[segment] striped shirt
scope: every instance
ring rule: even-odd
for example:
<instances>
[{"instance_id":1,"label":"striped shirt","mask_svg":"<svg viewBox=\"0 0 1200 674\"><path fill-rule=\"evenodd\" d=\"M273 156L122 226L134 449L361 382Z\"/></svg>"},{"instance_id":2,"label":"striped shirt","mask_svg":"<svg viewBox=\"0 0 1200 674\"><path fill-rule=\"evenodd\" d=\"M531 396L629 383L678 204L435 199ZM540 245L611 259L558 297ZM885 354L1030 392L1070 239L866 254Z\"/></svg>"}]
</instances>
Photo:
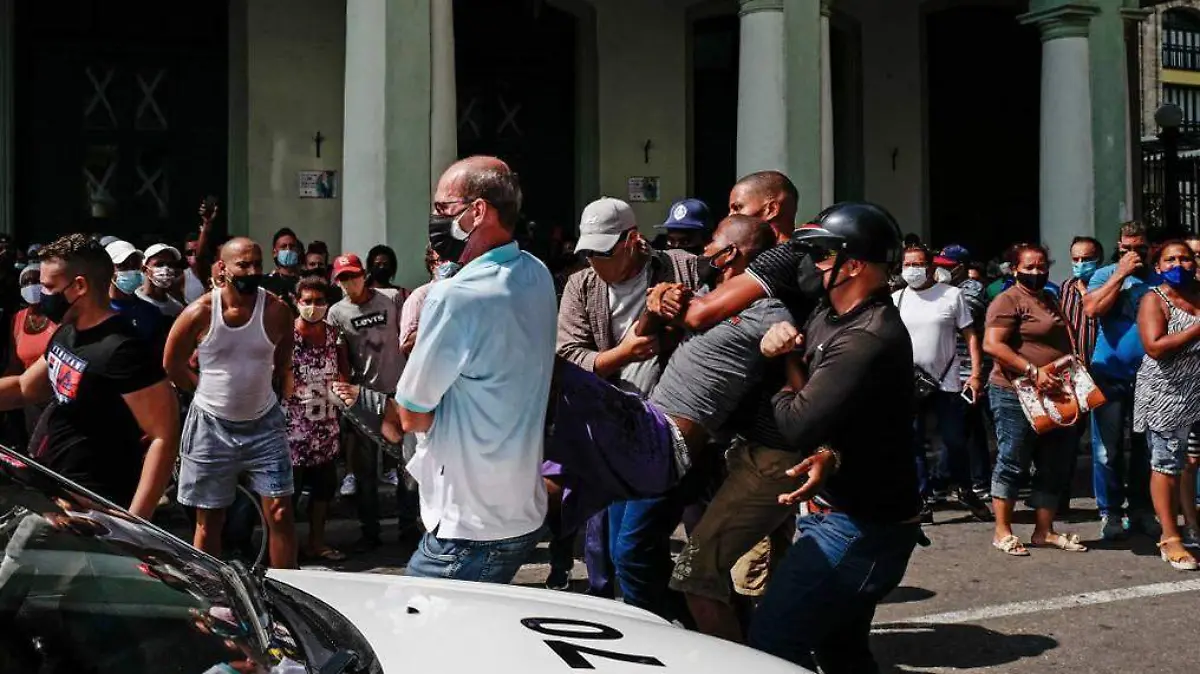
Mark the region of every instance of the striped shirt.
<instances>
[{"instance_id":1,"label":"striped shirt","mask_svg":"<svg viewBox=\"0 0 1200 674\"><path fill-rule=\"evenodd\" d=\"M1075 341L1076 356L1082 360L1086 365L1090 365L1094 350L1097 336L1097 319L1088 317L1085 313L1083 301L1085 292L1080 290L1079 285L1075 279L1068 279L1061 284L1062 291L1060 295L1060 308Z\"/></svg>"}]
</instances>

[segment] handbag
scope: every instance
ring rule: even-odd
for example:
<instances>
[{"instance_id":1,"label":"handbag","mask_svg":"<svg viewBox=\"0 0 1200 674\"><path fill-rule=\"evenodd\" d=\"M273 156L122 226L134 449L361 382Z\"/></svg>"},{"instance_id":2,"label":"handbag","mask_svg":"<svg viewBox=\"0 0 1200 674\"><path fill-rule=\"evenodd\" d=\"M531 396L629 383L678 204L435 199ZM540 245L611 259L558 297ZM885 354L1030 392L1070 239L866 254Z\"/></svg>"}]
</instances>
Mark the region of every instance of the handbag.
<instances>
[{"instance_id":1,"label":"handbag","mask_svg":"<svg viewBox=\"0 0 1200 674\"><path fill-rule=\"evenodd\" d=\"M1012 381L1018 400L1027 419L1036 433L1040 435L1054 430L1073 426L1088 412L1108 402L1083 364L1073 355L1067 355L1048 365L1051 373L1059 383L1050 391L1040 391L1030 376L1022 376Z\"/></svg>"},{"instance_id":2,"label":"handbag","mask_svg":"<svg viewBox=\"0 0 1200 674\"><path fill-rule=\"evenodd\" d=\"M952 357L942 372L940 377L936 378L922 368L914 364L913 368L914 388L914 395L918 401L924 400L941 388L941 383L949 372L956 359ZM904 295L908 288L904 288L901 292L897 305L897 311L902 306Z\"/></svg>"}]
</instances>

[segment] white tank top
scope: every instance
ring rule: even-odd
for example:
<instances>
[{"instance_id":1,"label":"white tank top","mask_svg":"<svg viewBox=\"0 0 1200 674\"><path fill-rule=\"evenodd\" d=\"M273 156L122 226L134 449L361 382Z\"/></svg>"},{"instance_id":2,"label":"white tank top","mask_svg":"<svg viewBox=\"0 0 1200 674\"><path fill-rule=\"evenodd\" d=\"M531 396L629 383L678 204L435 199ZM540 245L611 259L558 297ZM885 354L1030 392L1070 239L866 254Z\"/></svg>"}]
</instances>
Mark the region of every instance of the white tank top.
<instances>
[{"instance_id":1,"label":"white tank top","mask_svg":"<svg viewBox=\"0 0 1200 674\"><path fill-rule=\"evenodd\" d=\"M266 291L259 288L252 316L245 325L234 328L224 323L220 289L212 290L212 316L209 331L198 347L200 371L198 384L193 403L209 414L226 421L246 421L260 419L276 404L277 398L272 387L275 345L269 340L263 321L265 310Z\"/></svg>"}]
</instances>

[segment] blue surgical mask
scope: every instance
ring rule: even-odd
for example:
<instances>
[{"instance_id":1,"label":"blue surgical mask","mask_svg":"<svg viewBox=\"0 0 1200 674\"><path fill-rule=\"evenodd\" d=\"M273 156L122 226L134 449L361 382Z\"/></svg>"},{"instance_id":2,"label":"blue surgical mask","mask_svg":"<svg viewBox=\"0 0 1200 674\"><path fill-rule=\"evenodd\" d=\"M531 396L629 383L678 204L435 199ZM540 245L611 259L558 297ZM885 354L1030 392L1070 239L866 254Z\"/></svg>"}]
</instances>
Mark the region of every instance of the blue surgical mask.
<instances>
[{"instance_id":1,"label":"blue surgical mask","mask_svg":"<svg viewBox=\"0 0 1200 674\"><path fill-rule=\"evenodd\" d=\"M1073 262L1072 267L1072 271L1074 278L1081 279L1089 278L1098 268L1098 262L1093 260L1078 262Z\"/></svg>"},{"instance_id":2,"label":"blue surgical mask","mask_svg":"<svg viewBox=\"0 0 1200 674\"><path fill-rule=\"evenodd\" d=\"M292 267L299 264L299 253L294 250L288 249L283 249L278 252L276 256L277 264L282 267Z\"/></svg>"},{"instance_id":3,"label":"blue surgical mask","mask_svg":"<svg viewBox=\"0 0 1200 674\"><path fill-rule=\"evenodd\" d=\"M1187 289L1193 286L1197 281L1195 271L1190 271L1185 269L1181 266L1176 266L1161 273L1160 276L1166 284L1175 289Z\"/></svg>"},{"instance_id":4,"label":"blue surgical mask","mask_svg":"<svg viewBox=\"0 0 1200 674\"><path fill-rule=\"evenodd\" d=\"M142 286L144 279L141 270L131 270L127 271L117 271L113 282L115 286L125 294L133 294L135 290Z\"/></svg>"}]
</instances>

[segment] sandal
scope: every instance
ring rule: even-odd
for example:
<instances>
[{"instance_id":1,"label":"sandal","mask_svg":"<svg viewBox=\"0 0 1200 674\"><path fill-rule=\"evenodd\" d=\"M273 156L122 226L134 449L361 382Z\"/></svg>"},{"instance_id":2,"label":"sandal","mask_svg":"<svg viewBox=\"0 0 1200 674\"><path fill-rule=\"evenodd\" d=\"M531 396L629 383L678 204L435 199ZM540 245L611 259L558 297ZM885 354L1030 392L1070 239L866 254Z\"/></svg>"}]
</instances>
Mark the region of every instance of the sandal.
<instances>
[{"instance_id":1,"label":"sandal","mask_svg":"<svg viewBox=\"0 0 1200 674\"><path fill-rule=\"evenodd\" d=\"M1027 549L1024 547L1019 538L1014 535L1010 534L998 541L993 540L992 545L997 549L1011 556L1026 557L1030 555Z\"/></svg>"},{"instance_id":2,"label":"sandal","mask_svg":"<svg viewBox=\"0 0 1200 674\"><path fill-rule=\"evenodd\" d=\"M1051 535L1055 537L1053 540L1047 539L1040 543L1030 541L1033 547L1054 548L1070 552L1085 552L1089 549L1080 543L1080 539L1078 534L1066 534L1052 533Z\"/></svg>"},{"instance_id":3,"label":"sandal","mask_svg":"<svg viewBox=\"0 0 1200 674\"><path fill-rule=\"evenodd\" d=\"M1182 555L1171 556L1164 547L1172 543L1182 543L1181 537L1172 537L1161 541L1157 545L1160 550L1162 560L1168 562L1175 570L1184 571L1189 571L1200 570L1200 563L1189 553L1185 551Z\"/></svg>"}]
</instances>

